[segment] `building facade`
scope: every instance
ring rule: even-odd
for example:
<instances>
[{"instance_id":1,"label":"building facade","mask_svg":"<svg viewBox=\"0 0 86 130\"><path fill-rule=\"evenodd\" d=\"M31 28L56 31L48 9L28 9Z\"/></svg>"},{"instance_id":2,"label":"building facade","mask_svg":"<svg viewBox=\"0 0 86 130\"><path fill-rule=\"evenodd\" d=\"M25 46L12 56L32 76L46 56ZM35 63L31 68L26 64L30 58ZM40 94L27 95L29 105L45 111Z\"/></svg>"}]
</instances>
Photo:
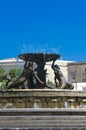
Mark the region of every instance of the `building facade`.
<instances>
[{"instance_id":1,"label":"building facade","mask_svg":"<svg viewBox=\"0 0 86 130\"><path fill-rule=\"evenodd\" d=\"M0 67L1 67L6 71L11 70L9 69L17 68L15 69L19 68L23 68L24 64L24 61L14 58L10 58L8 59L0 60Z\"/></svg>"},{"instance_id":2,"label":"building facade","mask_svg":"<svg viewBox=\"0 0 86 130\"><path fill-rule=\"evenodd\" d=\"M60 68L65 78L68 82L76 83L81 82L86 82L86 62L78 62L68 61L58 60L54 63L58 65L59 65ZM52 62L48 62L50 63L47 63L46 68L47 68L47 72L49 76L48 77L49 79L53 79L54 75L52 68L51 69Z\"/></svg>"}]
</instances>

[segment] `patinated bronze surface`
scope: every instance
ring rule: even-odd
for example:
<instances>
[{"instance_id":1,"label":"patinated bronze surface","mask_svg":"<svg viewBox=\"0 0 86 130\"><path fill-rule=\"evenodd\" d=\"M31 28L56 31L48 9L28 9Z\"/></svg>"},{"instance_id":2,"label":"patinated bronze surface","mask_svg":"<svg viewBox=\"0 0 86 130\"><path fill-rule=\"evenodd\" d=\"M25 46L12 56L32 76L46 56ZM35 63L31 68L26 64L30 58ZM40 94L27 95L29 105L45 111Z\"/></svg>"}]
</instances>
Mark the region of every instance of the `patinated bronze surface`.
<instances>
[{"instance_id":1,"label":"patinated bronze surface","mask_svg":"<svg viewBox=\"0 0 86 130\"><path fill-rule=\"evenodd\" d=\"M25 65L27 61L28 62L36 63L37 65L36 72L35 74L35 69L34 71L33 66L30 66L24 67L24 70L20 77L13 83L9 86L7 87L10 88L17 87L21 85L23 86L23 84L27 79L28 83L28 88L45 88L43 87L53 88L47 85L46 84L46 70L44 69L46 62L53 61L51 60L56 60L61 57L59 56L61 55L56 54L52 54L36 53L28 53L26 54L20 54L18 57L23 60L25 61ZM33 77L37 78L36 79L36 83L34 83L34 81ZM31 82L30 85L29 87L29 82ZM29 72L31 73L28 73Z\"/></svg>"},{"instance_id":2,"label":"patinated bronze surface","mask_svg":"<svg viewBox=\"0 0 86 130\"><path fill-rule=\"evenodd\" d=\"M55 77L54 78L56 86L56 88L65 89L73 89L74 87L71 83L67 82L63 74L60 69L60 68L56 63L55 65L55 61L53 61L51 66L54 71L54 75Z\"/></svg>"},{"instance_id":3,"label":"patinated bronze surface","mask_svg":"<svg viewBox=\"0 0 86 130\"><path fill-rule=\"evenodd\" d=\"M56 88L67 89L73 89L73 85L72 84L67 82L65 79L65 78L62 73L59 66L58 65L54 65L54 63L59 57L60 59L60 55L58 54L53 54L37 53L28 53L24 54L20 54L18 57L23 60L25 61L24 69L22 73L18 79L13 83L9 86L7 87L9 88L13 88L21 86L23 87L25 81L29 82L27 84L28 88L43 88L47 87L48 88L52 88L52 86L48 86L46 83L46 71L48 70L44 69L46 64L46 62L53 61L52 65L51 66L51 67L54 71ZM37 66L36 71L33 67L33 63L35 63ZM34 79L35 77L35 81Z\"/></svg>"},{"instance_id":4,"label":"patinated bronze surface","mask_svg":"<svg viewBox=\"0 0 86 130\"><path fill-rule=\"evenodd\" d=\"M45 53L47 54L43 53L25 53L27 54L22 54L18 55L19 58L26 61L26 60L38 63L41 62L46 62L59 59L60 57L60 55L58 54L52 53L54 54L49 54Z\"/></svg>"}]
</instances>

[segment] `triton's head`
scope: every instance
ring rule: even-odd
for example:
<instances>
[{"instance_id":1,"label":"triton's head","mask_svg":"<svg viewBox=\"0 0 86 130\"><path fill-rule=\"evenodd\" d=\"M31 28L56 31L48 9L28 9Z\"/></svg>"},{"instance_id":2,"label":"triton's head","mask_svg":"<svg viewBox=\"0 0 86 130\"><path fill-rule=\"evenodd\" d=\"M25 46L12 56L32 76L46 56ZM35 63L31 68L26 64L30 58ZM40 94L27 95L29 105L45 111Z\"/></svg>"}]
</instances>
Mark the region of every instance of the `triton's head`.
<instances>
[{"instance_id":1,"label":"triton's head","mask_svg":"<svg viewBox=\"0 0 86 130\"><path fill-rule=\"evenodd\" d=\"M33 66L33 62L28 62L28 66Z\"/></svg>"}]
</instances>

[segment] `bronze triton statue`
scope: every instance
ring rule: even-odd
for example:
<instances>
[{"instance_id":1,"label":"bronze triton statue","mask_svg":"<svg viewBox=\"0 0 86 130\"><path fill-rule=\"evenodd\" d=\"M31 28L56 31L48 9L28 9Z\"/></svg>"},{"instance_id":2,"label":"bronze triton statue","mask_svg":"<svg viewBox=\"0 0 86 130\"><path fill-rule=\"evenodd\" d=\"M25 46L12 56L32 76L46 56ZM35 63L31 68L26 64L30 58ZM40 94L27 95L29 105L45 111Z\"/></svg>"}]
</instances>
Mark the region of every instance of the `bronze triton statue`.
<instances>
[{"instance_id":1,"label":"bronze triton statue","mask_svg":"<svg viewBox=\"0 0 86 130\"><path fill-rule=\"evenodd\" d=\"M65 89L73 89L74 87L72 84L67 82L62 72L61 71L59 66L54 64L55 63L55 59L52 64L52 66L51 66L54 71L54 76L55 74L54 81L55 79L56 88Z\"/></svg>"},{"instance_id":2,"label":"bronze triton statue","mask_svg":"<svg viewBox=\"0 0 86 130\"><path fill-rule=\"evenodd\" d=\"M54 71L55 77L56 88L60 88L58 87L65 89L65 88L68 89L72 89L73 87L72 85L68 83L64 80L64 86L63 83L63 78L64 78L61 72L59 67L55 65L54 64L55 61L59 58L60 58L60 55L56 54L52 54L36 53L29 53L25 54L20 54L18 57L23 60L25 61L24 69L22 73L18 78L18 79L9 85L8 84L7 82L7 87L8 89L15 88L19 88L21 85L21 88L25 88L24 85L24 84L27 80L27 84L28 88L32 89L35 88L35 89L37 88L38 89L47 87L48 88L52 89L52 86L47 85L46 82L46 69L44 69L46 62L53 61L53 62L52 66L51 66ZM37 66L36 71L33 66L34 62ZM59 83L57 85L57 79Z\"/></svg>"}]
</instances>

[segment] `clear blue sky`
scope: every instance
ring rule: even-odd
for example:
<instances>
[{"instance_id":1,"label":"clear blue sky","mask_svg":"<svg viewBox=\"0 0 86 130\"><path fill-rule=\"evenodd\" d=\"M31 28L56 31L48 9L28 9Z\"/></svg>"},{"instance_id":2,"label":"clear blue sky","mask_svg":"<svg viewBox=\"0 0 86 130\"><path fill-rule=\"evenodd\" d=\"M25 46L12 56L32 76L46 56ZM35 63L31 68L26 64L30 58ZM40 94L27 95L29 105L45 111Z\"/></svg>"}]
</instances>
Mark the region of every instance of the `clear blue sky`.
<instances>
[{"instance_id":1,"label":"clear blue sky","mask_svg":"<svg viewBox=\"0 0 86 130\"><path fill-rule=\"evenodd\" d=\"M30 52L38 52L53 53L57 53L61 55L61 59L65 60L86 61L86 0L0 0L0 59L8 58L12 57L16 57L19 55L18 54Z\"/></svg>"}]
</instances>

